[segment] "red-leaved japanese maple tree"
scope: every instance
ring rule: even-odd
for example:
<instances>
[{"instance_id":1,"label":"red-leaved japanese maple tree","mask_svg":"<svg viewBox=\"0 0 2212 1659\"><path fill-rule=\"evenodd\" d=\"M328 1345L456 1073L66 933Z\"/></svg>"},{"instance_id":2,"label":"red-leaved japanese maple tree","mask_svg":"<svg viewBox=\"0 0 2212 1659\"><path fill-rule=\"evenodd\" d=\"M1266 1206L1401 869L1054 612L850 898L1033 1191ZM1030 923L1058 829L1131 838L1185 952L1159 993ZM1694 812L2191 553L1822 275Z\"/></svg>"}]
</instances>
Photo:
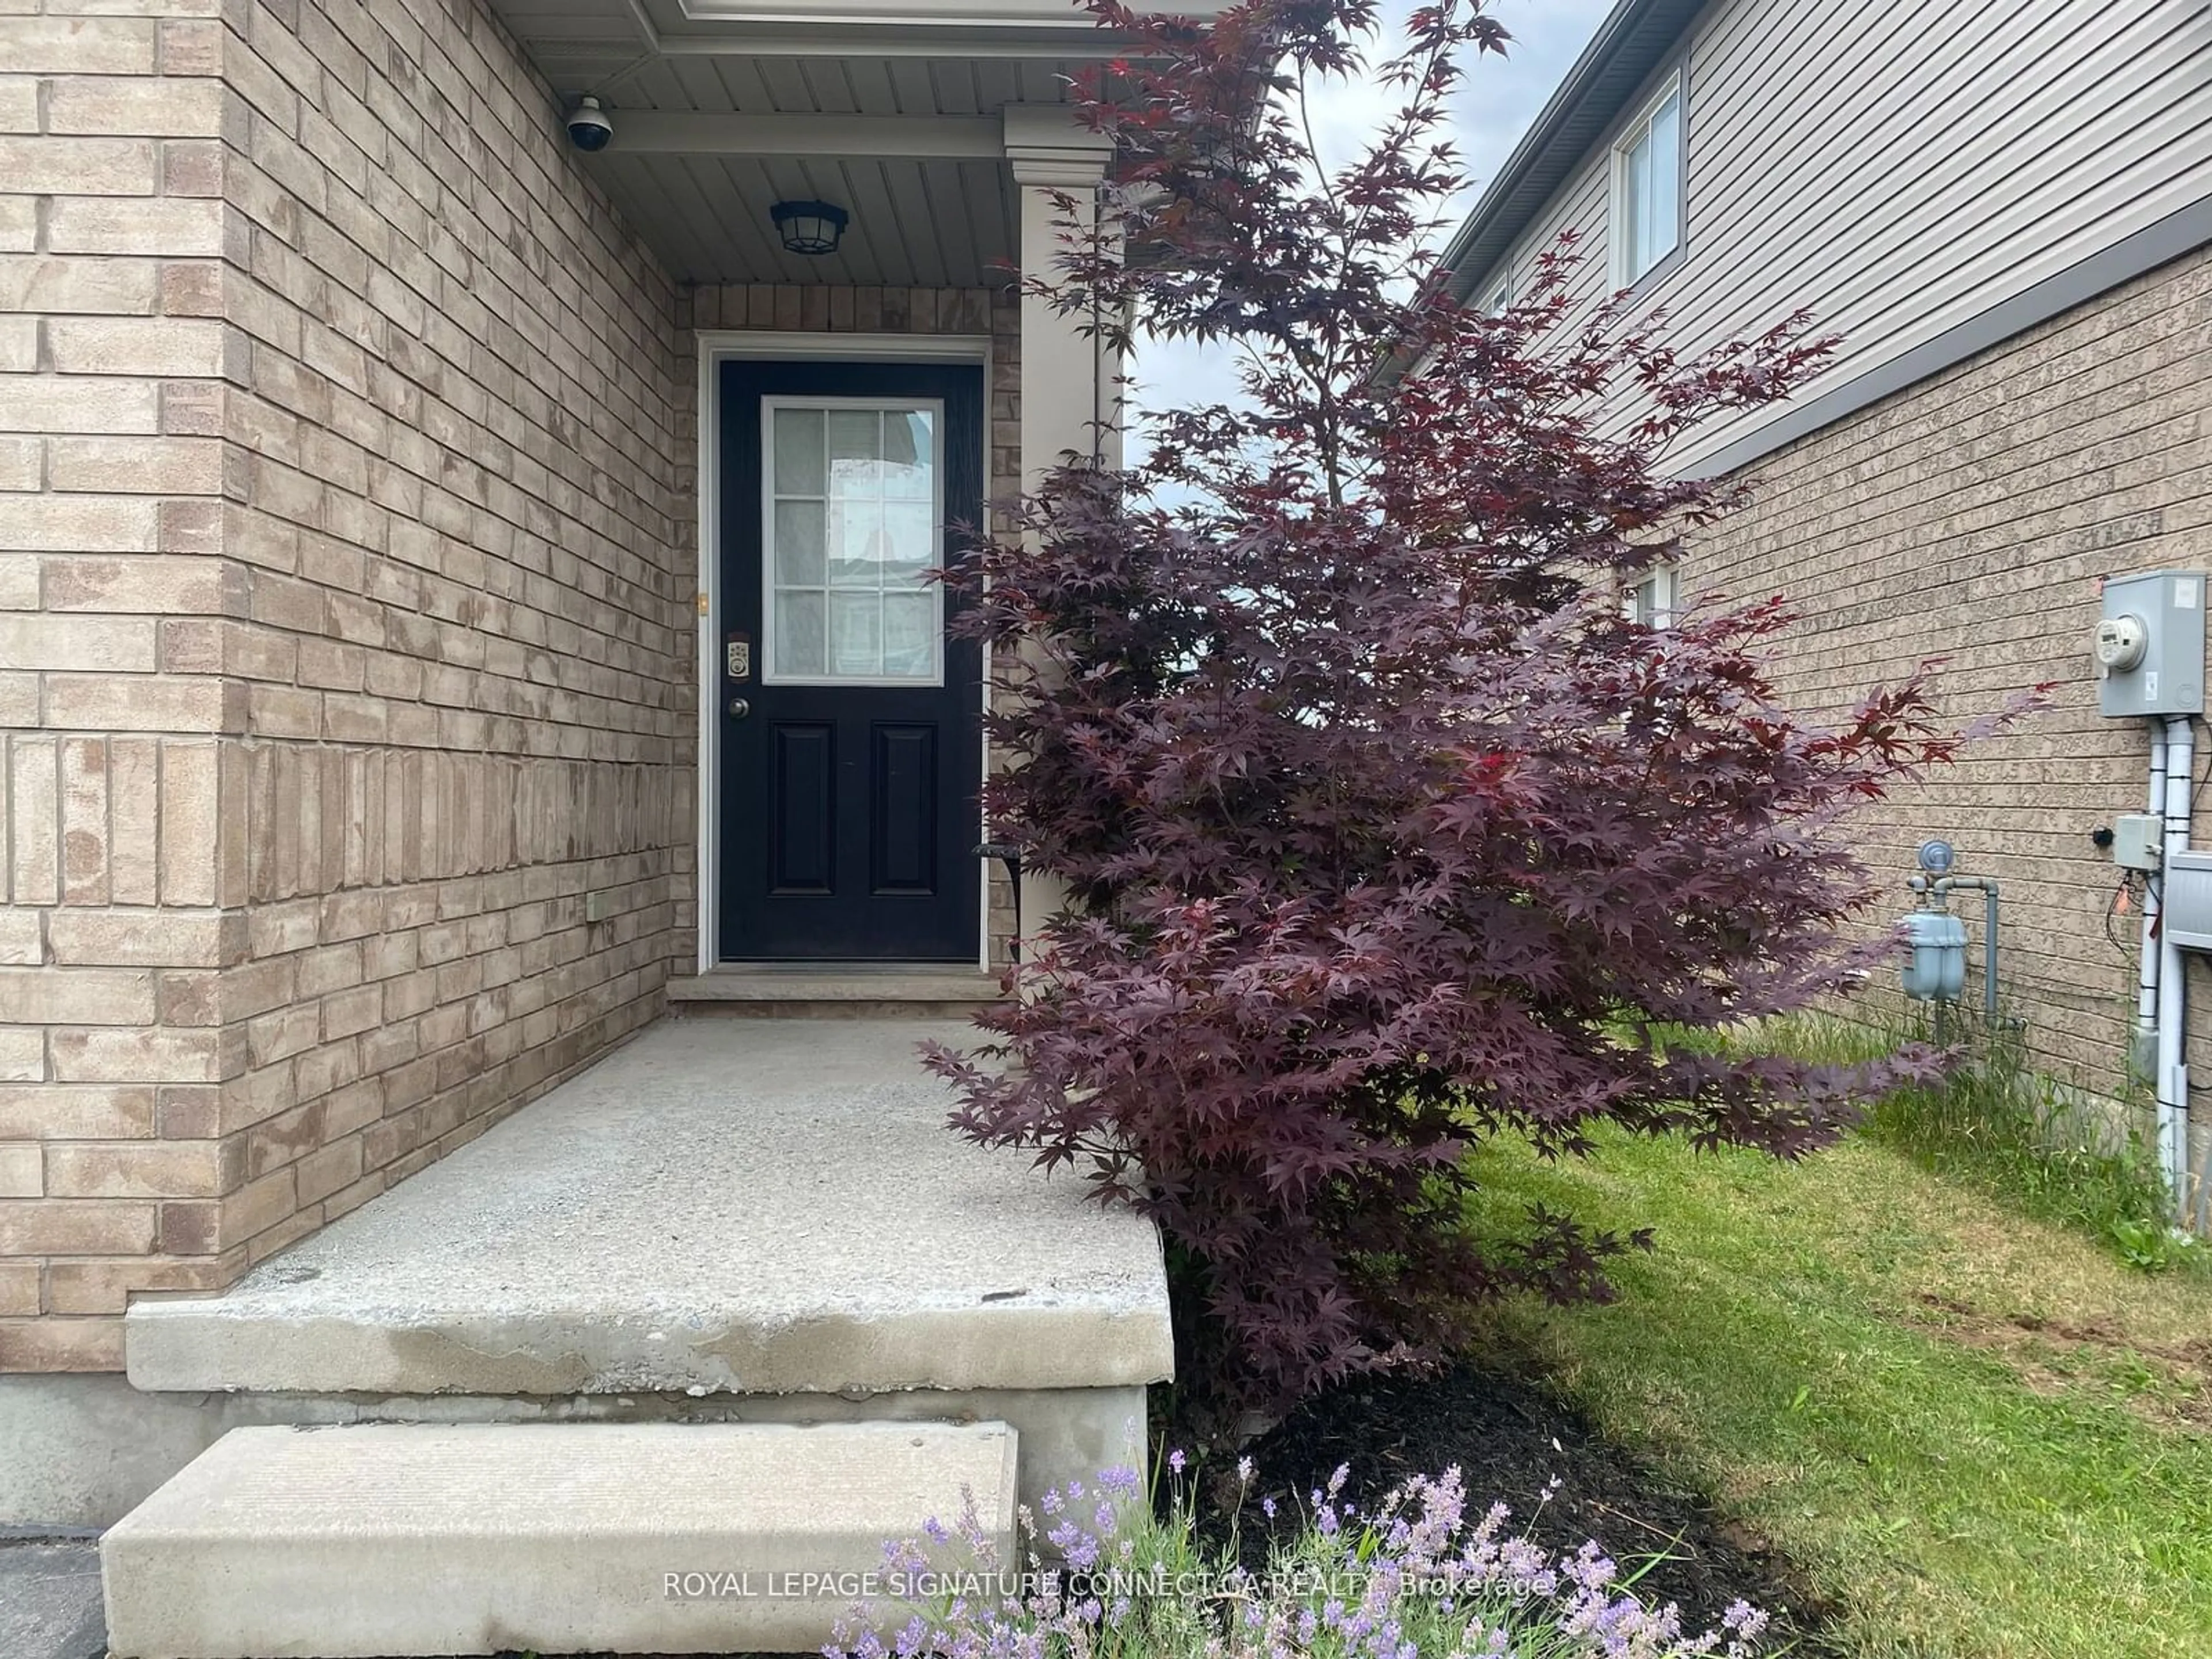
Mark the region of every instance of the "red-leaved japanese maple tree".
<instances>
[{"instance_id":1,"label":"red-leaved japanese maple tree","mask_svg":"<svg viewBox=\"0 0 2212 1659\"><path fill-rule=\"evenodd\" d=\"M1686 360L1624 301L1577 307L1574 252L1561 248L1502 316L1451 304L1423 254L1464 177L1439 125L1470 58L1505 43L1480 0L1437 0L1380 64L1373 0L1248 0L1210 27L1148 19L1099 0L1098 18L1134 44L1077 94L1080 116L1115 137L1121 158L1095 230L1070 213L1059 268L1027 280L1126 347L1140 335L1234 350L1242 398L1158 416L1143 464L1117 472L1071 457L952 577L997 667L992 738L1016 763L988 785L992 827L1070 896L1028 943L1020 998L980 1017L998 1040L975 1057L934 1049L930 1063L958 1086L960 1131L1086 1172L1098 1196L1156 1217L1171 1243L1190 1376L1219 1402L1280 1406L1345 1375L1444 1352L1476 1304L1517 1288L1561 1299L1604 1296L1603 1259L1637 1243L1538 1211L1514 1222L1471 1207L1470 1149L1501 1133L1575 1154L1599 1123L1801 1154L1836 1134L1863 1079L1654 1036L1804 1006L1859 963L1837 930L1870 896L1835 829L1846 806L1954 750L1917 680L1880 691L1834 724L1808 725L1777 700L1761 655L1788 617L1778 601L1690 615L1660 630L1624 617L1620 589L1729 502L1712 485L1668 477L1662 458L1699 421L1779 396L1823 356L1804 319ZM1397 89L1403 108L1348 166L1318 155L1310 112L1354 74ZM1641 413L1617 431L1603 424L1606 394L1635 389Z\"/></svg>"}]
</instances>

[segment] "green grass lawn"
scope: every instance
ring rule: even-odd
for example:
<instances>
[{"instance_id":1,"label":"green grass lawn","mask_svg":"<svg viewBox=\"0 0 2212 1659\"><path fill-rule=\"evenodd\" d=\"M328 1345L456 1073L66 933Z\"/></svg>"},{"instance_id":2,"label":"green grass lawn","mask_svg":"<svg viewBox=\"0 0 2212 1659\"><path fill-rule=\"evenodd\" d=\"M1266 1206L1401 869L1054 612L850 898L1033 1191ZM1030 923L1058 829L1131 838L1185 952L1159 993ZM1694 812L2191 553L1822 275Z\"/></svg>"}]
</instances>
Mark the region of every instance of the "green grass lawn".
<instances>
[{"instance_id":1,"label":"green grass lawn","mask_svg":"<svg viewBox=\"0 0 2212 1659\"><path fill-rule=\"evenodd\" d=\"M1603 1226L1656 1226L1658 1250L1620 1267L1616 1304L1560 1311L1528 1304L1500 1312L1497 1341L1531 1357L1614 1436L1708 1491L1753 1531L1796 1559L1844 1619L1842 1641L1852 1655L2194 1658L2212 1650L2212 1282L2194 1271L2152 1277L2126 1267L2078 1231L2020 1218L1966 1185L1932 1175L1870 1141L1855 1140L1792 1168L1754 1153L1694 1154L1686 1145L1607 1137L1591 1164L1544 1166L1515 1148L1486 1151L1477 1166L1496 1200L1542 1200Z\"/></svg>"}]
</instances>

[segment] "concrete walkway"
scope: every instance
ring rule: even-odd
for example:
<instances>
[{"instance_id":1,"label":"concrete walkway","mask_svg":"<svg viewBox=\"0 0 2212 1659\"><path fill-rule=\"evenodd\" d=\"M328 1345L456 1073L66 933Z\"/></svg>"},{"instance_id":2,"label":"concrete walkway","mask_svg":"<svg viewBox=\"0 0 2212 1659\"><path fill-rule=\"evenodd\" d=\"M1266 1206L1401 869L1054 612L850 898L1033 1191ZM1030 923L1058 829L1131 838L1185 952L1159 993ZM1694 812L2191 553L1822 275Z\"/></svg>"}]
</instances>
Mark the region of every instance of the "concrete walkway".
<instances>
[{"instance_id":1,"label":"concrete walkway","mask_svg":"<svg viewBox=\"0 0 2212 1659\"><path fill-rule=\"evenodd\" d=\"M101 1606L101 1584L96 1545L90 1539L0 1539L0 1652L11 1659L101 1659L107 1650Z\"/></svg>"},{"instance_id":2,"label":"concrete walkway","mask_svg":"<svg viewBox=\"0 0 2212 1659\"><path fill-rule=\"evenodd\" d=\"M1040 1177L1023 1155L983 1152L943 1127L951 1096L914 1057L923 1036L972 1042L973 1028L906 1020L665 1019L623 1049L453 1154L213 1297L137 1299L127 1320L130 1376L141 1389L507 1395L792 1393L1128 1388L1169 1376L1171 1352L1160 1249L1148 1222L1085 1202L1079 1180Z\"/></svg>"}]
</instances>

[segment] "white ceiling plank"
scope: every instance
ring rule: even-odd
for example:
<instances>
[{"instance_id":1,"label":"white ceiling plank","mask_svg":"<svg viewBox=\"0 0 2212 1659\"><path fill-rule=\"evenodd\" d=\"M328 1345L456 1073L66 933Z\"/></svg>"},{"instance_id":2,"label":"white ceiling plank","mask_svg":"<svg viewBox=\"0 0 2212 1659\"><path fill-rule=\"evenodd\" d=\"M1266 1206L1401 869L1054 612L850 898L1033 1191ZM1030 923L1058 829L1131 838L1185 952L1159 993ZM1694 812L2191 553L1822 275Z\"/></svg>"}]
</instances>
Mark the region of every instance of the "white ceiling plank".
<instances>
[{"instance_id":1,"label":"white ceiling plank","mask_svg":"<svg viewBox=\"0 0 2212 1659\"><path fill-rule=\"evenodd\" d=\"M853 217L841 252L855 286L879 286L886 283L884 253L888 248L895 265L904 258L903 245L895 222L886 213L879 219L868 195L855 177L876 173L875 163L864 161L840 161L823 164L820 170L825 176L826 199L847 206ZM878 234L891 240L878 243Z\"/></svg>"},{"instance_id":2,"label":"white ceiling plank","mask_svg":"<svg viewBox=\"0 0 2212 1659\"><path fill-rule=\"evenodd\" d=\"M945 287L975 287L981 282L980 255L974 218L957 165L945 167L923 167L918 169L945 263Z\"/></svg>"},{"instance_id":3,"label":"white ceiling plank","mask_svg":"<svg viewBox=\"0 0 2212 1659\"><path fill-rule=\"evenodd\" d=\"M617 110L611 113L615 129L612 148L631 155L745 155L798 158L850 157L984 159L1004 154L1001 123L991 117L952 118L837 114L749 115L729 112Z\"/></svg>"},{"instance_id":4,"label":"white ceiling plank","mask_svg":"<svg viewBox=\"0 0 2212 1659\"><path fill-rule=\"evenodd\" d=\"M969 200L977 241L981 283L992 287L1008 281L1006 267L1018 255L1011 175L1007 168L990 163L964 162L958 165L963 189Z\"/></svg>"},{"instance_id":5,"label":"white ceiling plank","mask_svg":"<svg viewBox=\"0 0 2212 1659\"><path fill-rule=\"evenodd\" d=\"M884 162L875 161L853 161L843 165L850 195L847 200L856 226L865 225L872 269L869 280L876 284L892 285L917 282L911 231L890 187Z\"/></svg>"},{"instance_id":6,"label":"white ceiling plank","mask_svg":"<svg viewBox=\"0 0 2212 1659\"><path fill-rule=\"evenodd\" d=\"M736 57L723 57L709 60L726 90L726 101L720 106L751 113L771 112L774 102L753 59Z\"/></svg>"},{"instance_id":7,"label":"white ceiling plank","mask_svg":"<svg viewBox=\"0 0 2212 1659\"><path fill-rule=\"evenodd\" d=\"M700 272L710 272L738 257L711 219L680 206L670 192L665 168L616 158L599 169L609 187L650 246L677 280L698 280Z\"/></svg>"},{"instance_id":8,"label":"white ceiling plank","mask_svg":"<svg viewBox=\"0 0 2212 1659\"><path fill-rule=\"evenodd\" d=\"M852 186L856 222L864 215L873 233L872 246L874 281L884 285L912 284L919 281L915 239L918 230L926 234L926 227L918 227L892 190L885 163L877 161L848 162L845 168Z\"/></svg>"},{"instance_id":9,"label":"white ceiling plank","mask_svg":"<svg viewBox=\"0 0 2212 1659\"><path fill-rule=\"evenodd\" d=\"M886 185L894 200L906 240L912 271L911 280L919 286L938 287L949 286L951 259L945 246L949 239L964 234L942 222L925 179L923 165L911 161L886 161L881 164Z\"/></svg>"},{"instance_id":10,"label":"white ceiling plank","mask_svg":"<svg viewBox=\"0 0 2212 1659\"><path fill-rule=\"evenodd\" d=\"M658 110L719 112L733 108L719 69L724 60L704 58L684 58L672 61L670 66L679 95L670 100L649 103L641 100L641 105Z\"/></svg>"},{"instance_id":11,"label":"white ceiling plank","mask_svg":"<svg viewBox=\"0 0 2212 1659\"><path fill-rule=\"evenodd\" d=\"M825 115L855 115L860 112L843 59L803 60L799 67L810 88L815 107Z\"/></svg>"},{"instance_id":12,"label":"white ceiling plank","mask_svg":"<svg viewBox=\"0 0 2212 1659\"><path fill-rule=\"evenodd\" d=\"M540 40L524 43L534 64L559 96L564 99L600 86L637 62L637 52L600 42L570 43Z\"/></svg>"},{"instance_id":13,"label":"white ceiling plank","mask_svg":"<svg viewBox=\"0 0 2212 1659\"><path fill-rule=\"evenodd\" d=\"M964 60L945 61L938 59L928 64L929 78L937 109L949 114L977 115L984 110L977 94L973 64Z\"/></svg>"},{"instance_id":14,"label":"white ceiling plank","mask_svg":"<svg viewBox=\"0 0 2212 1659\"><path fill-rule=\"evenodd\" d=\"M639 64L633 58L633 66L617 73L607 87L603 102L619 121L622 110L631 108L657 109L686 107L689 96L674 61L655 58Z\"/></svg>"},{"instance_id":15,"label":"white ceiling plank","mask_svg":"<svg viewBox=\"0 0 2212 1659\"><path fill-rule=\"evenodd\" d=\"M940 0L781 0L772 10L726 0L489 0L493 10L519 40L587 32L601 40L627 43L631 52L652 50L666 58L738 55L757 60L799 58L884 57L1018 60L1103 57L1117 50L1117 42L1072 0L967 0L951 6ZM1230 0L1181 0L1181 9L1203 17L1221 10Z\"/></svg>"},{"instance_id":16,"label":"white ceiling plank","mask_svg":"<svg viewBox=\"0 0 2212 1659\"><path fill-rule=\"evenodd\" d=\"M1007 62L991 62L974 64L970 69L979 109L995 110L1007 103L1023 101L1021 64Z\"/></svg>"},{"instance_id":17,"label":"white ceiling plank","mask_svg":"<svg viewBox=\"0 0 2212 1659\"><path fill-rule=\"evenodd\" d=\"M730 279L761 282L796 280L796 274L786 268L793 262L778 243L768 210L778 198L757 161L744 157L688 157L680 164L697 191L704 210L718 215L743 253L741 266Z\"/></svg>"},{"instance_id":18,"label":"white ceiling plank","mask_svg":"<svg viewBox=\"0 0 2212 1659\"><path fill-rule=\"evenodd\" d=\"M875 116L913 112L902 111L886 65L878 59L848 59L844 65L848 83L853 89L857 108L860 112Z\"/></svg>"},{"instance_id":19,"label":"white ceiling plank","mask_svg":"<svg viewBox=\"0 0 2212 1659\"><path fill-rule=\"evenodd\" d=\"M1022 84L1019 101L1032 103L1057 103L1068 101L1071 95L1070 82L1081 66L1066 62L1043 63L1030 61L1019 65Z\"/></svg>"},{"instance_id":20,"label":"white ceiling plank","mask_svg":"<svg viewBox=\"0 0 2212 1659\"><path fill-rule=\"evenodd\" d=\"M757 66L758 73L769 90L775 112L802 114L817 112L810 89L795 58L786 57L762 58Z\"/></svg>"},{"instance_id":21,"label":"white ceiling plank","mask_svg":"<svg viewBox=\"0 0 2212 1659\"><path fill-rule=\"evenodd\" d=\"M927 64L920 60L899 58L882 60L886 72L895 88L900 112L909 114L939 113L939 107Z\"/></svg>"}]
</instances>

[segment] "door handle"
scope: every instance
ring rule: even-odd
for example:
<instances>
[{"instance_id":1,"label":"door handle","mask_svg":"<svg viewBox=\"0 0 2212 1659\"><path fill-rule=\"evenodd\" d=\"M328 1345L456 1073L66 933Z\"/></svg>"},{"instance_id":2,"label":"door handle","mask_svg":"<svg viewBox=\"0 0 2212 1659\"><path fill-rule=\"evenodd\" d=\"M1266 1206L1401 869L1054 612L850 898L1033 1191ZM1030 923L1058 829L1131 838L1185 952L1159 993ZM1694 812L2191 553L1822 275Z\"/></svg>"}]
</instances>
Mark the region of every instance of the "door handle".
<instances>
[{"instance_id":1,"label":"door handle","mask_svg":"<svg viewBox=\"0 0 2212 1659\"><path fill-rule=\"evenodd\" d=\"M728 702L727 712L731 718L743 720L750 714L750 702L746 698L734 697Z\"/></svg>"}]
</instances>

